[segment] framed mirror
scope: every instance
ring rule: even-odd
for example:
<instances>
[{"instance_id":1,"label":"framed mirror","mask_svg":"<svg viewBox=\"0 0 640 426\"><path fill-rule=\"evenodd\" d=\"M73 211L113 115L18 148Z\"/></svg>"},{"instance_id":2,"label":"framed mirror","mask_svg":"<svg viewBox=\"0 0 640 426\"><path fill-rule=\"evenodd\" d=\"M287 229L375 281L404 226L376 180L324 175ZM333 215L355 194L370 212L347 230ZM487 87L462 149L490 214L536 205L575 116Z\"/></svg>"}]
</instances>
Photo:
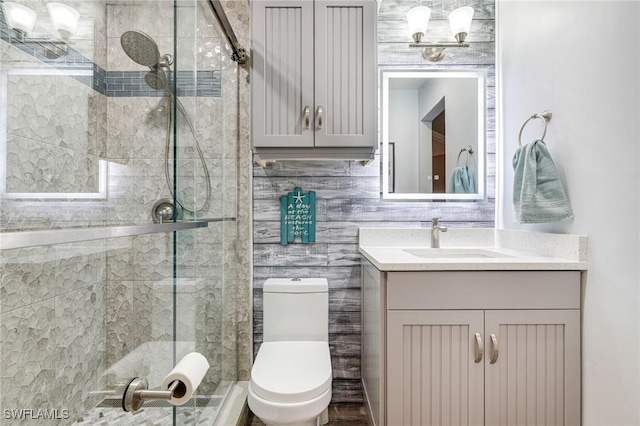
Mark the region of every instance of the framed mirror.
<instances>
[{"instance_id":1,"label":"framed mirror","mask_svg":"<svg viewBox=\"0 0 640 426\"><path fill-rule=\"evenodd\" d=\"M381 80L382 192L382 199L428 201L467 201L484 199L486 183L486 134L486 70L457 70L381 69Z\"/></svg>"}]
</instances>

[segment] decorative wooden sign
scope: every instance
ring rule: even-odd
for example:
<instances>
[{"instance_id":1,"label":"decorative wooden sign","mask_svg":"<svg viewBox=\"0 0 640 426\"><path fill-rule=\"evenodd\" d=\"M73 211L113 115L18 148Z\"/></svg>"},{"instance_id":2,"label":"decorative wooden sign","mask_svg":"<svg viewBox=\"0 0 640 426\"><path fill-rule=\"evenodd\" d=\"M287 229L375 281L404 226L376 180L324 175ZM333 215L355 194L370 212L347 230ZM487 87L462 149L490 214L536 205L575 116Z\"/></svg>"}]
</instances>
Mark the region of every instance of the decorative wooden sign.
<instances>
[{"instance_id":1,"label":"decorative wooden sign","mask_svg":"<svg viewBox=\"0 0 640 426\"><path fill-rule=\"evenodd\" d=\"M315 242L316 231L315 210L316 204L315 191L310 191L303 195L301 187L296 187L293 191L280 197L281 205L281 245L286 245L294 242L299 238L302 243L308 243Z\"/></svg>"}]
</instances>

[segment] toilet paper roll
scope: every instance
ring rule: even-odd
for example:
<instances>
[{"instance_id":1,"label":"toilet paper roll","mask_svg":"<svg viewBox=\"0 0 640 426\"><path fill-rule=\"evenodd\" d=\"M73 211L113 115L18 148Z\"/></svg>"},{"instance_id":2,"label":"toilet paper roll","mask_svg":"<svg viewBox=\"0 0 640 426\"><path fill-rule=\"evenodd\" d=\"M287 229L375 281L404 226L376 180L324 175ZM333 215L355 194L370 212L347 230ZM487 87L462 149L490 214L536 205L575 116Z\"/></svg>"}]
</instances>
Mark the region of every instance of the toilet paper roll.
<instances>
[{"instance_id":1,"label":"toilet paper roll","mask_svg":"<svg viewBox=\"0 0 640 426\"><path fill-rule=\"evenodd\" d=\"M174 396L168 402L177 406L185 404L191 397L201 382L210 367L206 358L201 354L197 352L191 352L183 357L178 363L164 379L161 386L161 390L167 390L172 382L178 380L182 383L174 392Z\"/></svg>"}]
</instances>

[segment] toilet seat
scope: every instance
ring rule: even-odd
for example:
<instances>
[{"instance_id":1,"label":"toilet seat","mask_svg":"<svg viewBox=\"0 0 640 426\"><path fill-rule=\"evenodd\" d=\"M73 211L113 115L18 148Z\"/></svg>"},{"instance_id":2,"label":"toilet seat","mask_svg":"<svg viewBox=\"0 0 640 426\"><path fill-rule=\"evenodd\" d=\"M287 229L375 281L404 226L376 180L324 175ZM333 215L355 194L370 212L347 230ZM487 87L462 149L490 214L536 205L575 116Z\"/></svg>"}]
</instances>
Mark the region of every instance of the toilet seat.
<instances>
[{"instance_id":1,"label":"toilet seat","mask_svg":"<svg viewBox=\"0 0 640 426\"><path fill-rule=\"evenodd\" d=\"M262 343L252 369L252 375L250 383L251 390L262 399L269 401L288 404L309 401L322 395L331 388L332 376L331 360L328 343L321 341L280 341Z\"/></svg>"}]
</instances>

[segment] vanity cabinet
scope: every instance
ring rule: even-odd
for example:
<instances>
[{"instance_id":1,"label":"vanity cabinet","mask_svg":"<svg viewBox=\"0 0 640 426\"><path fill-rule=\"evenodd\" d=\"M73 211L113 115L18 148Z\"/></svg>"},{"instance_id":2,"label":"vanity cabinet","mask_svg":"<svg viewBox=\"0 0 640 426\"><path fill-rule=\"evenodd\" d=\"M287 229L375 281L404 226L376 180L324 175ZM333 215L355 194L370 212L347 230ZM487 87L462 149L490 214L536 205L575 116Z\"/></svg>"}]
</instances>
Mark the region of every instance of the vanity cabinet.
<instances>
[{"instance_id":1,"label":"vanity cabinet","mask_svg":"<svg viewBox=\"0 0 640 426\"><path fill-rule=\"evenodd\" d=\"M363 381L369 414L374 425L507 425L522 424L571 426L580 424L580 271L472 271L402 272L381 272L366 262L363 268ZM377 343L367 331L371 324L378 329L380 338ZM377 381L368 372L377 367L384 372Z\"/></svg>"},{"instance_id":2,"label":"vanity cabinet","mask_svg":"<svg viewBox=\"0 0 640 426\"><path fill-rule=\"evenodd\" d=\"M484 364L475 362L480 358L475 355L475 333L484 332L483 315L482 311L421 311L400 310L387 313L387 401L389 425L436 425L463 424L484 425Z\"/></svg>"},{"instance_id":3,"label":"vanity cabinet","mask_svg":"<svg viewBox=\"0 0 640 426\"><path fill-rule=\"evenodd\" d=\"M372 157L376 141L376 9L374 0L253 0L252 4L252 59L251 82L252 108L252 140L254 152L262 159L340 158L367 159Z\"/></svg>"}]
</instances>

